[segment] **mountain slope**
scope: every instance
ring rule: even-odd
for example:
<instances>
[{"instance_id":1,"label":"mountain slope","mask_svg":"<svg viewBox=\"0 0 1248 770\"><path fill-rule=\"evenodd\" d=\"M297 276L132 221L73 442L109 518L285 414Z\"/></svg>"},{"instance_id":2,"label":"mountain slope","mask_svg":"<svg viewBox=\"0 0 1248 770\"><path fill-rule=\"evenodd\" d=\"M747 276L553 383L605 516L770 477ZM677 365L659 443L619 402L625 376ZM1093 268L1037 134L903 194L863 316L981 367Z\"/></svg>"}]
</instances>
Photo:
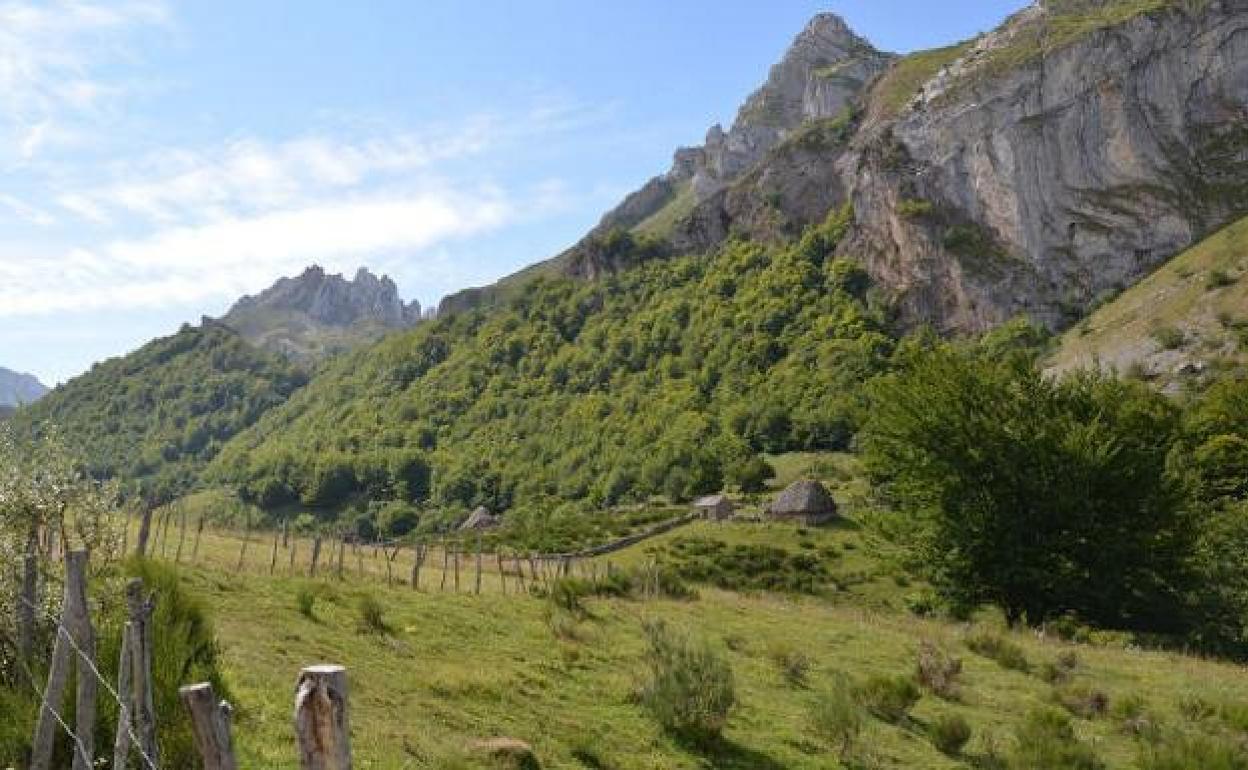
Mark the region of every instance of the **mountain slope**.
<instances>
[{"instance_id":1,"label":"mountain slope","mask_svg":"<svg viewBox=\"0 0 1248 770\"><path fill-rule=\"evenodd\" d=\"M227 446L213 468L220 479L245 486L253 498L272 506L300 497L305 504L335 508L359 496L425 499L448 509L484 504L494 510L539 504L545 497L599 505L663 494L680 499L734 482L738 468L760 451L842 448L849 438L857 383L885 365L893 344L881 317L867 306L867 278L850 262L830 258L850 216L844 211L788 248L734 242L708 257L657 261L595 283L563 278L532 281L513 302L487 313L460 313L393 336L336 362L290 401ZM396 493L394 468L423 464L432 466L432 490L413 484Z\"/></svg>"},{"instance_id":2,"label":"mountain slope","mask_svg":"<svg viewBox=\"0 0 1248 770\"><path fill-rule=\"evenodd\" d=\"M350 282L339 275L328 275L318 266L312 266L298 277L281 279L259 295L242 298L219 320L254 344L302 363L311 363L379 338L388 331L413 325L422 318L419 303L406 304L400 299L395 284L387 277L378 278L362 267Z\"/></svg>"},{"instance_id":3,"label":"mountain slope","mask_svg":"<svg viewBox=\"0 0 1248 770\"><path fill-rule=\"evenodd\" d=\"M1053 372L1098 366L1171 382L1178 376L1196 377L1210 370L1223 370L1248 363L1248 271L1248 218L1241 219L1180 255L1091 314L1062 337L1061 344L1048 363Z\"/></svg>"},{"instance_id":4,"label":"mountain slope","mask_svg":"<svg viewBox=\"0 0 1248 770\"><path fill-rule=\"evenodd\" d=\"M49 391L34 375L20 373L0 367L0 407L15 407L35 402Z\"/></svg>"},{"instance_id":5,"label":"mountain slope","mask_svg":"<svg viewBox=\"0 0 1248 770\"><path fill-rule=\"evenodd\" d=\"M861 259L906 324L929 323L946 332L979 332L1022 312L1056 330L1072 324L1107 294L1131 285L1167 259L1248 211L1248 0L1041 0L974 41L892 60L863 44L850 53L859 86L843 91L844 117L789 111L801 121L771 136L776 142L727 165L734 172L691 196L707 149L678 155L672 171L628 198L579 244L546 267L589 280L631 266L610 251L609 230L633 227L653 240L642 259L704 252L737 235L765 242L784 240L850 201L857 217L841 253ZM451 311L490 301L498 294L488 289L449 299L443 308ZM823 70L807 70L810 84ZM514 287L521 275L499 283Z\"/></svg>"},{"instance_id":6,"label":"mountain slope","mask_svg":"<svg viewBox=\"0 0 1248 770\"><path fill-rule=\"evenodd\" d=\"M258 350L223 325L208 323L201 327L185 327L175 335L153 341L129 355L99 363L88 372L64 384L13 418L18 430L41 430L53 424L70 436L89 464L90 473L100 478L119 478L155 499L168 499L193 486L199 470L239 431L255 422L264 412L280 404L307 381L304 375L280 357Z\"/></svg>"}]
</instances>

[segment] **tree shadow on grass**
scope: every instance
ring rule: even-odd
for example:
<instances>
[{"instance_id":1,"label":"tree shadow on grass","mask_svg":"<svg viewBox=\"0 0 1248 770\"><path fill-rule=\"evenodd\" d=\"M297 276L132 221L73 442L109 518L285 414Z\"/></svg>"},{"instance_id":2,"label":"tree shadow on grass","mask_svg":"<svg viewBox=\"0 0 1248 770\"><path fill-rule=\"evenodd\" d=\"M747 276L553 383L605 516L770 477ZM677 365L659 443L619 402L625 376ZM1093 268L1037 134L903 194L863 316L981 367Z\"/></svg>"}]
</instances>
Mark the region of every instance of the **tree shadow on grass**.
<instances>
[{"instance_id":1,"label":"tree shadow on grass","mask_svg":"<svg viewBox=\"0 0 1248 770\"><path fill-rule=\"evenodd\" d=\"M745 746L733 740L722 737L709 742L681 742L685 749L709 761L716 770L784 770L786 766L764 752Z\"/></svg>"}]
</instances>

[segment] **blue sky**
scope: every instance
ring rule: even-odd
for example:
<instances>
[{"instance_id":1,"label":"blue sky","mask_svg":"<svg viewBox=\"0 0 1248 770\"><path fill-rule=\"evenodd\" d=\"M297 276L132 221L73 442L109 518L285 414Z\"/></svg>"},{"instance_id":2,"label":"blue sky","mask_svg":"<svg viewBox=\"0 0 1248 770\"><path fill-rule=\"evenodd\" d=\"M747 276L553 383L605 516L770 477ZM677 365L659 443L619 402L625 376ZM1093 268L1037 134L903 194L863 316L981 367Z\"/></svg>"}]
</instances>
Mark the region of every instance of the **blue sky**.
<instances>
[{"instance_id":1,"label":"blue sky","mask_svg":"<svg viewBox=\"0 0 1248 770\"><path fill-rule=\"evenodd\" d=\"M219 315L235 300L311 263L352 274L361 265L394 277L405 297L427 304L458 288L485 283L569 246L624 194L667 168L674 148L699 143L711 123L730 123L737 107L814 13L834 10L880 48L901 52L945 44L988 30L1021 4L1020 0L845 0L841 2L706 0L633 2L390 0L369 1L136 0L52 2L0 0L0 332L0 364L55 383L207 314Z\"/></svg>"}]
</instances>

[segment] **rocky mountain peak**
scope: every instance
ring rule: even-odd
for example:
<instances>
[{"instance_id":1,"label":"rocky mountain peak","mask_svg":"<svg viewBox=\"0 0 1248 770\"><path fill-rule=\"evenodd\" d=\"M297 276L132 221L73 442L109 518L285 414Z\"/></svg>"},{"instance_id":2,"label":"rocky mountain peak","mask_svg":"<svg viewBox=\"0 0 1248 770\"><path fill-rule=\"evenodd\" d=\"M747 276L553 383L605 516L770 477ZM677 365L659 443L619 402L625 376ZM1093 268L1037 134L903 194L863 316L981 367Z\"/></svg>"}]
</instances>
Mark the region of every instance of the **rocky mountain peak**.
<instances>
[{"instance_id":1,"label":"rocky mountain peak","mask_svg":"<svg viewBox=\"0 0 1248 770\"><path fill-rule=\"evenodd\" d=\"M0 366L0 407L14 407L32 403L46 394L50 390L32 375L16 372Z\"/></svg>"}]
</instances>

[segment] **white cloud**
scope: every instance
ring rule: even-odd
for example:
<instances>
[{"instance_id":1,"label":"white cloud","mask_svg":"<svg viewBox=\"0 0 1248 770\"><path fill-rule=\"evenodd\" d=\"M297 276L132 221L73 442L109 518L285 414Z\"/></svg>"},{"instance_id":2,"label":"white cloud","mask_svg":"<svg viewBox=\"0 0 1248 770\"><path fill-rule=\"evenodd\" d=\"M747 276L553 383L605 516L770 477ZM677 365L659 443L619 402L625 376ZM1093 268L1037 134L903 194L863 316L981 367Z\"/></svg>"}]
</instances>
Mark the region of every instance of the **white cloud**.
<instances>
[{"instance_id":1,"label":"white cloud","mask_svg":"<svg viewBox=\"0 0 1248 770\"><path fill-rule=\"evenodd\" d=\"M38 3L27 0L0 1L0 138L10 161L29 161L51 143L71 141L81 126L115 109L126 89L123 84L105 82L98 74L100 67L125 55L118 41L140 29L167 24L169 15L163 3L152 0L121 0L108 4L75 0L64 0Z\"/></svg>"},{"instance_id":2,"label":"white cloud","mask_svg":"<svg viewBox=\"0 0 1248 770\"><path fill-rule=\"evenodd\" d=\"M510 222L516 210L501 192L485 189L469 194L431 191L402 197L362 198L224 220L204 225L167 228L140 239L112 241L97 249L73 249L64 254L18 260L0 257L0 316L16 316L64 311L181 307L215 299L229 299L264 288L278 275L294 273L313 261L333 270L353 270L370 255L426 249L446 241L498 228Z\"/></svg>"}]
</instances>

